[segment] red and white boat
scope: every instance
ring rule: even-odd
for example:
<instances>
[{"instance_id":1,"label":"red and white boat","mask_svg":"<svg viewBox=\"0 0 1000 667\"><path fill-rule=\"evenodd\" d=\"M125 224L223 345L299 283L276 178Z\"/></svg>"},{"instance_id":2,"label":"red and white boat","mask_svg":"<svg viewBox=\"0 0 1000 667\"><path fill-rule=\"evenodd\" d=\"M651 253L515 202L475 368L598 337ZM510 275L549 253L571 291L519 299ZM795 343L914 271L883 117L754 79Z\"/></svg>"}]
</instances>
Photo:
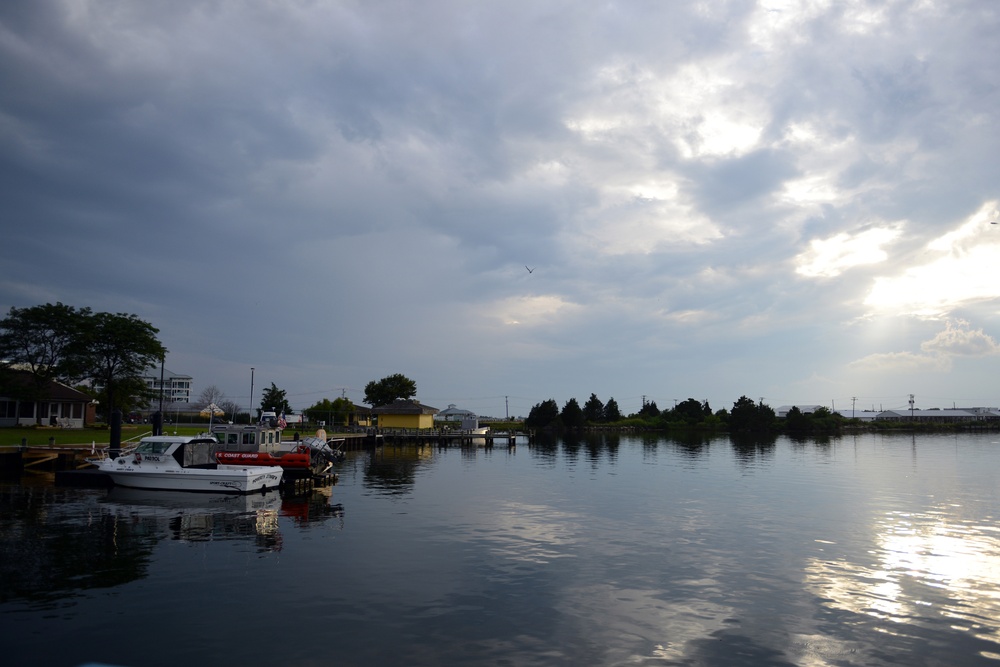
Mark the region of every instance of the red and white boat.
<instances>
[{"instance_id":1,"label":"red and white boat","mask_svg":"<svg viewBox=\"0 0 1000 667\"><path fill-rule=\"evenodd\" d=\"M324 430L317 431L317 435L289 441L282 441L282 430L277 419L266 419L257 424L243 425L220 424L212 426L212 434L219 443L215 453L217 463L231 465L280 466L287 475L319 475L328 471L334 463L344 459L344 455L340 448L344 440L326 440Z\"/></svg>"}]
</instances>

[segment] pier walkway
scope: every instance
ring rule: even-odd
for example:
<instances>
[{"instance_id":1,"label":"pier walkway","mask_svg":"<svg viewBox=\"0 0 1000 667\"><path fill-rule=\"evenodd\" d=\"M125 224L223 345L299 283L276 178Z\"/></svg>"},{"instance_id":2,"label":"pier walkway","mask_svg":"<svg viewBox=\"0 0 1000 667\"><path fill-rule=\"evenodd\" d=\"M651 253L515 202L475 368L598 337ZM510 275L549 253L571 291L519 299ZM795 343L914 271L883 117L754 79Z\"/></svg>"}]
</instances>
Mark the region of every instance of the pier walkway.
<instances>
[{"instance_id":1,"label":"pier walkway","mask_svg":"<svg viewBox=\"0 0 1000 667\"><path fill-rule=\"evenodd\" d=\"M503 431L480 433L469 431L434 429L388 429L379 431L382 441L387 444L403 444L407 443L426 444L472 446L514 446L519 443L530 443L532 438L530 432L521 432Z\"/></svg>"}]
</instances>

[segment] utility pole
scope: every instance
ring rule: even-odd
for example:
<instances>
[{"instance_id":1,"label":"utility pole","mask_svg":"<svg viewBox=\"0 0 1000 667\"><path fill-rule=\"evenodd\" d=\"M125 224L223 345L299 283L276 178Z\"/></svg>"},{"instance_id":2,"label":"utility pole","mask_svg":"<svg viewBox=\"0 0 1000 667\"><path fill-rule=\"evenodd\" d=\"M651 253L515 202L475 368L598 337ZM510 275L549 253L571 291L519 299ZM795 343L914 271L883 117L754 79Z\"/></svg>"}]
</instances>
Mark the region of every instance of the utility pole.
<instances>
[{"instance_id":1,"label":"utility pole","mask_svg":"<svg viewBox=\"0 0 1000 667\"><path fill-rule=\"evenodd\" d=\"M505 395L505 407L506 421L510 421L509 412L509 401L508 399L509 397Z\"/></svg>"},{"instance_id":2,"label":"utility pole","mask_svg":"<svg viewBox=\"0 0 1000 667\"><path fill-rule=\"evenodd\" d=\"M248 423L251 424L253 423L253 418L252 413L253 409L252 405L253 401L254 379L254 374L255 368L251 366L251 376L250 393L248 413Z\"/></svg>"},{"instance_id":3,"label":"utility pole","mask_svg":"<svg viewBox=\"0 0 1000 667\"><path fill-rule=\"evenodd\" d=\"M909 403L911 414L911 422L913 421L914 415L914 394L910 393L912 394L909 394Z\"/></svg>"},{"instance_id":4,"label":"utility pole","mask_svg":"<svg viewBox=\"0 0 1000 667\"><path fill-rule=\"evenodd\" d=\"M852 397L852 419L855 418L855 402L856 404L857 397Z\"/></svg>"}]
</instances>

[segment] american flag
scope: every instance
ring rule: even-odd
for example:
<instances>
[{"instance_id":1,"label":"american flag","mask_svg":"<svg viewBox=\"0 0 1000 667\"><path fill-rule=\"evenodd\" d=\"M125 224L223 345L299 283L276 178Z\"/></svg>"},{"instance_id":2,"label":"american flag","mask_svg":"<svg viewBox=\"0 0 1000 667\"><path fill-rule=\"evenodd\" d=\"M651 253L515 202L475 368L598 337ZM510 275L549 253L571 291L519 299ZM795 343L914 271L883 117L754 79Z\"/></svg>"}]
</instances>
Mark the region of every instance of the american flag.
<instances>
[{"instance_id":1,"label":"american flag","mask_svg":"<svg viewBox=\"0 0 1000 667\"><path fill-rule=\"evenodd\" d=\"M278 421L278 426L281 428L286 428L287 424L284 413L281 413L281 414Z\"/></svg>"}]
</instances>

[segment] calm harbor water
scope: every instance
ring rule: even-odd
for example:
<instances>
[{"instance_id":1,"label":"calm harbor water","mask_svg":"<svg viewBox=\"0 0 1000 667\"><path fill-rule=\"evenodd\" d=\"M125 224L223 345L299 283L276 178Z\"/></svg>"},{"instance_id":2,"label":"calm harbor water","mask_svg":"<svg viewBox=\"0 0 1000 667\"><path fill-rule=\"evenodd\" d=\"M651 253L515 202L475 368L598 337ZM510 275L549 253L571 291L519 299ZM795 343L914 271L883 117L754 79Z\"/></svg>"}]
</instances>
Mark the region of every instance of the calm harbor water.
<instances>
[{"instance_id":1,"label":"calm harbor water","mask_svg":"<svg viewBox=\"0 0 1000 667\"><path fill-rule=\"evenodd\" d=\"M54 487L45 477L0 482L0 621L4 664L72 665L99 662L130 667L200 665L875 665L1000 665L1000 434L895 436L862 435L823 441L732 442L728 437L679 441L661 437L601 437L506 449L409 447L354 454L340 467L340 482L305 499L282 498L274 492L245 498Z\"/></svg>"}]
</instances>

